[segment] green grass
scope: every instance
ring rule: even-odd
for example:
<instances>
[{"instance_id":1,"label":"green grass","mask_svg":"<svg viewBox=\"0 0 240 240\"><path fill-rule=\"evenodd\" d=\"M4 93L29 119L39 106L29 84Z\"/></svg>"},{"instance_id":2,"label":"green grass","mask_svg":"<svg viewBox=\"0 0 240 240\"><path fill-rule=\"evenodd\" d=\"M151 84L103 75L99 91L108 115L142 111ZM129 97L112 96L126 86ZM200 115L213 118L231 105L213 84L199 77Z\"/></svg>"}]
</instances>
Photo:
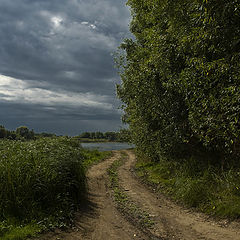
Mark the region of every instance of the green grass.
<instances>
[{"instance_id":1,"label":"green grass","mask_svg":"<svg viewBox=\"0 0 240 240\"><path fill-rule=\"evenodd\" d=\"M216 217L235 219L240 217L240 169L234 168L236 169L226 170L223 173L219 168L206 164L201 166L193 159L179 162L162 160L158 163L139 158L136 167L137 174L149 184L153 185L155 189L170 196L175 200L189 207L193 207L201 211Z\"/></svg>"},{"instance_id":2,"label":"green grass","mask_svg":"<svg viewBox=\"0 0 240 240\"><path fill-rule=\"evenodd\" d=\"M92 150L84 149L83 153L84 157L84 159L83 164L85 168L89 168L92 165L98 163L104 159L105 159L109 157L112 155L112 152L106 151L105 152L101 152L97 150Z\"/></svg>"},{"instance_id":3,"label":"green grass","mask_svg":"<svg viewBox=\"0 0 240 240\"><path fill-rule=\"evenodd\" d=\"M40 226L35 223L28 223L30 224L22 225L8 225L7 230L1 237L1 240L21 240L26 239L30 237L34 237L38 235L37 234L41 232L42 229L41 226Z\"/></svg>"},{"instance_id":4,"label":"green grass","mask_svg":"<svg viewBox=\"0 0 240 240\"><path fill-rule=\"evenodd\" d=\"M139 227L144 228L151 228L154 224L154 223L149 214L141 209L137 204L130 199L130 198L119 185L118 170L119 167L122 166L127 156L124 152L122 155L120 159L115 161L114 162L110 167L108 170L108 173L110 181L110 186L112 189L114 195L114 199L117 204L117 208L128 218L136 225Z\"/></svg>"},{"instance_id":5,"label":"green grass","mask_svg":"<svg viewBox=\"0 0 240 240\"><path fill-rule=\"evenodd\" d=\"M45 138L27 142L4 140L0 140L0 233L0 239L5 240L18 240L25 239L29 236L33 236L40 231L57 227L65 227L72 223L73 215L79 204L84 201L86 193L86 178L85 174L86 170L90 165L107 157L110 153L86 150L81 147L79 141L65 137L60 137L56 138Z\"/></svg>"}]
</instances>

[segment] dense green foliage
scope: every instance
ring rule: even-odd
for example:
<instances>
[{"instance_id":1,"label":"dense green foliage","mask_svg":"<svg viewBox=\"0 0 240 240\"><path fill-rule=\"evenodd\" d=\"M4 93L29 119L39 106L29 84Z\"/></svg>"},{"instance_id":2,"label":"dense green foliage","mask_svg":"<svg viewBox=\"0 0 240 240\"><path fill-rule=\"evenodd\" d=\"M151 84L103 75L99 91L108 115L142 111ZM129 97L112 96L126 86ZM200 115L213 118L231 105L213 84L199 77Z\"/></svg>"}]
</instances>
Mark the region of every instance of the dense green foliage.
<instances>
[{"instance_id":1,"label":"dense green foliage","mask_svg":"<svg viewBox=\"0 0 240 240\"><path fill-rule=\"evenodd\" d=\"M194 207L212 216L235 219L240 217L240 173L239 169L235 169L227 170L223 172L217 168L204 165L200 166L198 162L200 159L189 159L180 163L176 161L169 161L161 159L160 162L156 163L139 158L136 167L137 172L140 177L148 183L157 191L163 192L177 201L188 207Z\"/></svg>"},{"instance_id":2,"label":"dense green foliage","mask_svg":"<svg viewBox=\"0 0 240 240\"><path fill-rule=\"evenodd\" d=\"M17 137L16 132L14 131L10 131L6 129L5 128L3 125L0 125L0 139L16 139Z\"/></svg>"},{"instance_id":3,"label":"dense green foliage","mask_svg":"<svg viewBox=\"0 0 240 240\"><path fill-rule=\"evenodd\" d=\"M124 52L118 60L122 82L118 87L118 94L124 105L125 114L124 119L130 125L133 141L141 152L155 160L163 158L174 159L188 158L200 152L211 153L213 157L210 161L223 164L227 160L240 157L240 36L240 2L235 0L193 0L178 0L174 1L168 0L129 0L128 4L131 8L133 18L131 23L130 30L134 35L135 39L126 39L121 46Z\"/></svg>"},{"instance_id":4,"label":"dense green foliage","mask_svg":"<svg viewBox=\"0 0 240 240\"><path fill-rule=\"evenodd\" d=\"M56 226L61 227L67 223L71 223L73 212L84 199L86 191L86 181L85 172L87 167L95 161L99 161L107 155L106 153L100 153L97 151L84 150L76 139L65 137L60 137L56 138L43 138L33 141L24 141L0 140L0 239L25 239L26 236L42 229Z\"/></svg>"}]
</instances>

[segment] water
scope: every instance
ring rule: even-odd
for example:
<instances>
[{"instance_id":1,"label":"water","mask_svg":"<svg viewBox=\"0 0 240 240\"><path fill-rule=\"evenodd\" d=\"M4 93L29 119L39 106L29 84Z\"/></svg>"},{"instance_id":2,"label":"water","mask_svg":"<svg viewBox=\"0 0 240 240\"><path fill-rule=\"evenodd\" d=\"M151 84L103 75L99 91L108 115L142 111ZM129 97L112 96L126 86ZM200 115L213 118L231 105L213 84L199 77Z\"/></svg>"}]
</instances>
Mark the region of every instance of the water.
<instances>
[{"instance_id":1,"label":"water","mask_svg":"<svg viewBox=\"0 0 240 240\"><path fill-rule=\"evenodd\" d=\"M95 142L97 143L81 143L81 144L84 148L91 149L91 150L96 149L100 151L106 151L117 150L121 150L125 149L134 148L134 146L135 145L126 143L112 142L107 142L99 143Z\"/></svg>"}]
</instances>

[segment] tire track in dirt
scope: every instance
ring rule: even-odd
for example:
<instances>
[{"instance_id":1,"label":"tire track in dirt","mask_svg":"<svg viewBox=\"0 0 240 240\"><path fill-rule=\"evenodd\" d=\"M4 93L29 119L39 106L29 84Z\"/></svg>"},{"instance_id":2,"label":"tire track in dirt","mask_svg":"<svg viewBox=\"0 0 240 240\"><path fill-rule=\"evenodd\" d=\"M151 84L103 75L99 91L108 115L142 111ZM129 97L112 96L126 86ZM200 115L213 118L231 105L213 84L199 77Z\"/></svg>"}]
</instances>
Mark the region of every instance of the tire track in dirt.
<instances>
[{"instance_id":1,"label":"tire track in dirt","mask_svg":"<svg viewBox=\"0 0 240 240\"><path fill-rule=\"evenodd\" d=\"M146 240L150 239L137 229L130 223L118 212L108 191L108 179L107 170L113 162L119 159L121 155L119 151L114 151L112 157L98 164L91 167L87 173L89 194L87 206L84 206L77 214L74 230L66 232L60 231L56 231L53 233L49 233L39 238L42 240L112 240Z\"/></svg>"},{"instance_id":2,"label":"tire track in dirt","mask_svg":"<svg viewBox=\"0 0 240 240\"><path fill-rule=\"evenodd\" d=\"M162 195L154 193L147 187L139 182L137 178L133 174L131 169L134 165L136 159L132 151L127 150L125 151L128 155L128 159L123 166L119 167L119 182L121 186L127 193L133 201L145 211L147 211L153 218L155 222L155 226L150 230L152 234L159 238L185 240L198 240L202 239L213 240L240 240L240 224L236 222L228 226L222 226L218 223L210 220L203 214L190 211L179 206L172 202Z\"/></svg>"}]
</instances>

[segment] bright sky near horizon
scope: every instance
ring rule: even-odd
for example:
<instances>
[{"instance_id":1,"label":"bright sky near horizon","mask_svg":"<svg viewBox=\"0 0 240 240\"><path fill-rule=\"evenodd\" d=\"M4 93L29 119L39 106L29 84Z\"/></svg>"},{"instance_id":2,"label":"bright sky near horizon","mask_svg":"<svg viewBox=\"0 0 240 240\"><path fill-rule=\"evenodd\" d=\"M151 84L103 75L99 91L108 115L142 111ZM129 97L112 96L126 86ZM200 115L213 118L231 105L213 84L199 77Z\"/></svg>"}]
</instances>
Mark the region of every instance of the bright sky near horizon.
<instances>
[{"instance_id":1,"label":"bright sky near horizon","mask_svg":"<svg viewBox=\"0 0 240 240\"><path fill-rule=\"evenodd\" d=\"M115 85L120 80L115 68L112 54L116 51L123 39L130 36L129 30L130 12L126 5L126 1L106 0L90 0L86 1L80 0L17 0L13 1L5 0L0 0L0 124L9 129L15 129L19 126L25 125L37 132L51 132L59 134L76 135L83 131L105 131L118 130L121 125L121 113L119 109L120 103L116 98Z\"/></svg>"}]
</instances>

